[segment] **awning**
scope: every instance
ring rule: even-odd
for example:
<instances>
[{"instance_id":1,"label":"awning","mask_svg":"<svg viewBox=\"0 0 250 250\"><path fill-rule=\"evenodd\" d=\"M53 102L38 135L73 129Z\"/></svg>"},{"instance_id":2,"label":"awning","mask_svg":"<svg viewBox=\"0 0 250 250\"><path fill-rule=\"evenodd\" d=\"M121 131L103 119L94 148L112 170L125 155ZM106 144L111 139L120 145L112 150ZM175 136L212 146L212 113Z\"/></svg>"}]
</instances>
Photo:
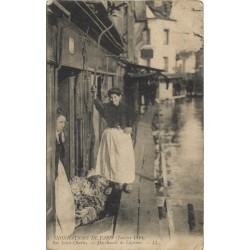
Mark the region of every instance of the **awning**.
<instances>
[{"instance_id":1,"label":"awning","mask_svg":"<svg viewBox=\"0 0 250 250\"><path fill-rule=\"evenodd\" d=\"M143 70L147 72L151 72L158 73L165 71L161 69L160 69L147 66L136 64L129 62L128 61L127 67L126 67L128 71L135 72L143 71Z\"/></svg>"},{"instance_id":2,"label":"awning","mask_svg":"<svg viewBox=\"0 0 250 250\"><path fill-rule=\"evenodd\" d=\"M177 73L173 74L170 74L166 75L168 79L187 79L191 78L194 74L195 73ZM165 76L164 72L163 73Z\"/></svg>"},{"instance_id":3,"label":"awning","mask_svg":"<svg viewBox=\"0 0 250 250\"><path fill-rule=\"evenodd\" d=\"M155 78L155 79L159 77L164 70L156 68L146 66L132 63L128 61L123 60L123 64L124 62L126 65L126 75L127 75L132 78L151 78L149 79Z\"/></svg>"},{"instance_id":4,"label":"awning","mask_svg":"<svg viewBox=\"0 0 250 250\"><path fill-rule=\"evenodd\" d=\"M148 77L152 77L156 75L156 73L150 73L144 72L146 73L140 72L136 73L127 73L127 75L133 78L139 78Z\"/></svg>"}]
</instances>

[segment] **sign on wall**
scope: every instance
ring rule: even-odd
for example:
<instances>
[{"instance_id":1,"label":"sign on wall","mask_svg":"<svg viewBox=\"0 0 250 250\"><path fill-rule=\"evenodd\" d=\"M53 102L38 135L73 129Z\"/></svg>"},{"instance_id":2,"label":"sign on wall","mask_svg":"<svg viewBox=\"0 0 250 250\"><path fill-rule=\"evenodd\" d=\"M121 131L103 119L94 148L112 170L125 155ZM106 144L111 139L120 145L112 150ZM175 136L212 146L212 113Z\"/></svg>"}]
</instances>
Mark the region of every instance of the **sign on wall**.
<instances>
[{"instance_id":1,"label":"sign on wall","mask_svg":"<svg viewBox=\"0 0 250 250\"><path fill-rule=\"evenodd\" d=\"M149 59L153 58L153 49L142 49L141 52L141 58Z\"/></svg>"}]
</instances>

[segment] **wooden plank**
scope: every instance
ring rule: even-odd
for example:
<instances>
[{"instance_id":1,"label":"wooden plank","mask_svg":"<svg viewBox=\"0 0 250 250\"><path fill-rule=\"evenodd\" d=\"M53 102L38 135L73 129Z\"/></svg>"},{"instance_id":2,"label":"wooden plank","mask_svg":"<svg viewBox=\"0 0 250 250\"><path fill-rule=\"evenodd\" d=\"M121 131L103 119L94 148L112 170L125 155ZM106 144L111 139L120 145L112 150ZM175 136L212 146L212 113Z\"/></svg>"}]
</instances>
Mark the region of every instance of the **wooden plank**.
<instances>
[{"instance_id":1,"label":"wooden plank","mask_svg":"<svg viewBox=\"0 0 250 250\"><path fill-rule=\"evenodd\" d=\"M143 156L145 145L144 143L137 143L135 147L135 156L136 170L135 168L136 176L135 181L133 185L133 190L130 194L124 193L122 195L120 205L115 232L116 235L137 235L138 221L138 201L139 185L141 169L143 160Z\"/></svg>"},{"instance_id":2,"label":"wooden plank","mask_svg":"<svg viewBox=\"0 0 250 250\"><path fill-rule=\"evenodd\" d=\"M154 116L150 109L147 115L144 116L138 124L137 135L135 149L136 171L136 179L133 186L133 192L129 194L123 193L121 199L120 206L115 233L116 235L120 235L124 234L129 235L137 235L154 237L157 241L159 238L159 221L157 205L154 187L154 159L155 157L154 152L155 146L153 142L151 127L151 122L148 121Z\"/></svg>"},{"instance_id":3,"label":"wooden plank","mask_svg":"<svg viewBox=\"0 0 250 250\"><path fill-rule=\"evenodd\" d=\"M75 128L75 116L74 97L75 80L75 76L70 76L69 79L69 112L70 110L69 117L70 115L69 119L70 127L69 126L70 134L70 139L69 137L70 145L70 176L71 178L74 177L75 173L75 132L74 134Z\"/></svg>"},{"instance_id":4,"label":"wooden plank","mask_svg":"<svg viewBox=\"0 0 250 250\"><path fill-rule=\"evenodd\" d=\"M193 231L194 232L192 233L203 234L203 226L204 222L203 215L203 211L198 210L195 208L194 207L195 219L195 227Z\"/></svg>"},{"instance_id":5,"label":"wooden plank","mask_svg":"<svg viewBox=\"0 0 250 250\"><path fill-rule=\"evenodd\" d=\"M166 165L165 153L163 152L161 152L161 167L163 179L164 187L167 187L168 178L166 168L167 163Z\"/></svg>"},{"instance_id":6,"label":"wooden plank","mask_svg":"<svg viewBox=\"0 0 250 250\"><path fill-rule=\"evenodd\" d=\"M120 205L115 232L116 235L124 235L122 234L131 235L137 235L138 227L138 209L139 189L139 185L142 166L143 162L143 158L145 146L144 139L144 130L141 126L141 123L139 123L137 129L137 142L134 149L135 155L135 168L136 176L135 181L133 185L133 192L128 194L123 193L121 198Z\"/></svg>"},{"instance_id":7,"label":"wooden plank","mask_svg":"<svg viewBox=\"0 0 250 250\"><path fill-rule=\"evenodd\" d=\"M172 217L171 220L173 220L174 226L174 234L184 234L186 235L190 233L190 231L188 221L188 213L187 204L185 203L178 204L174 203L173 202L171 207L172 213L171 212Z\"/></svg>"},{"instance_id":8,"label":"wooden plank","mask_svg":"<svg viewBox=\"0 0 250 250\"><path fill-rule=\"evenodd\" d=\"M54 97L55 93L55 80L54 76L55 74L55 70L53 65L47 64L46 69L46 98L46 123L47 127L46 134L46 189L46 211L47 215L46 219L47 235L49 236L54 235L55 231L55 181L54 183L55 177L55 123L56 119L55 114L55 101Z\"/></svg>"},{"instance_id":9,"label":"wooden plank","mask_svg":"<svg viewBox=\"0 0 250 250\"><path fill-rule=\"evenodd\" d=\"M159 224L159 218L156 198L155 194L154 179L154 145L151 138L148 133L147 137L145 139L146 146L144 156L144 163L142 169L141 179L140 186L140 208L139 235L147 237L154 238L154 240L159 240L160 235L159 232L160 231ZM149 132L148 130L144 132Z\"/></svg>"},{"instance_id":10,"label":"wooden plank","mask_svg":"<svg viewBox=\"0 0 250 250\"><path fill-rule=\"evenodd\" d=\"M132 193L127 194L123 193L122 196L116 226L115 231L115 235L121 236L122 235L126 235L130 236L137 235L138 209L138 192L134 184L134 189ZM138 183L138 177L136 177L137 181Z\"/></svg>"},{"instance_id":11,"label":"wooden plank","mask_svg":"<svg viewBox=\"0 0 250 250\"><path fill-rule=\"evenodd\" d=\"M175 231L175 226L173 218L173 212L172 203L171 201L167 201L167 217L169 229L170 238L171 237L174 235Z\"/></svg>"},{"instance_id":12,"label":"wooden plank","mask_svg":"<svg viewBox=\"0 0 250 250\"><path fill-rule=\"evenodd\" d=\"M49 61L55 62L56 60L56 37L57 27L51 25L48 19L49 19L48 15L47 15L46 30L46 59Z\"/></svg>"},{"instance_id":13,"label":"wooden plank","mask_svg":"<svg viewBox=\"0 0 250 250\"><path fill-rule=\"evenodd\" d=\"M170 238L170 234L169 223L168 218L162 218L159 222L160 232L159 230L160 234L161 240L164 241L168 240Z\"/></svg>"}]
</instances>

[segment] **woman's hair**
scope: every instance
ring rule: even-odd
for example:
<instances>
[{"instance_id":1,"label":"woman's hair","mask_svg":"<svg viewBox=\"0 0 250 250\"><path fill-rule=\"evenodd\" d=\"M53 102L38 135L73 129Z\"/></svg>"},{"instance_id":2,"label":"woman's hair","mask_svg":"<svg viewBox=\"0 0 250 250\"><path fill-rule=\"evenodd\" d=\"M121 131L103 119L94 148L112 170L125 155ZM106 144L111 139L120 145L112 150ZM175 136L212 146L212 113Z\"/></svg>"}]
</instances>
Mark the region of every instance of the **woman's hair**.
<instances>
[{"instance_id":1,"label":"woman's hair","mask_svg":"<svg viewBox=\"0 0 250 250\"><path fill-rule=\"evenodd\" d=\"M56 118L58 118L60 116L64 116L66 119L67 121L67 115L66 111L61 108L57 108L56 113Z\"/></svg>"},{"instance_id":2,"label":"woman's hair","mask_svg":"<svg viewBox=\"0 0 250 250\"><path fill-rule=\"evenodd\" d=\"M109 89L108 94L109 98L112 94L115 94L119 96L123 95L122 94L122 93L120 89L115 87L116 88L113 88Z\"/></svg>"}]
</instances>

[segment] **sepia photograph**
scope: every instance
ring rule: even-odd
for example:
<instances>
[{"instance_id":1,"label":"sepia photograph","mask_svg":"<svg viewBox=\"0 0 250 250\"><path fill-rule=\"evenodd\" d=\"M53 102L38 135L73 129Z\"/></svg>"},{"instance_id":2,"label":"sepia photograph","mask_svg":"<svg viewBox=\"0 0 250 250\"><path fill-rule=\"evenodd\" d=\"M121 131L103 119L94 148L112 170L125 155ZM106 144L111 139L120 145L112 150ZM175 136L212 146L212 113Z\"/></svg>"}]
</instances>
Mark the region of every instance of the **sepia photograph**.
<instances>
[{"instance_id":1,"label":"sepia photograph","mask_svg":"<svg viewBox=\"0 0 250 250\"><path fill-rule=\"evenodd\" d=\"M46 13L46 244L48 250L93 250L98 249L140 250L144 249L157 250L201 250L204 246L204 124L204 68L203 3L199 0L136 0L132 1L92 0L46 0Z\"/></svg>"}]
</instances>

